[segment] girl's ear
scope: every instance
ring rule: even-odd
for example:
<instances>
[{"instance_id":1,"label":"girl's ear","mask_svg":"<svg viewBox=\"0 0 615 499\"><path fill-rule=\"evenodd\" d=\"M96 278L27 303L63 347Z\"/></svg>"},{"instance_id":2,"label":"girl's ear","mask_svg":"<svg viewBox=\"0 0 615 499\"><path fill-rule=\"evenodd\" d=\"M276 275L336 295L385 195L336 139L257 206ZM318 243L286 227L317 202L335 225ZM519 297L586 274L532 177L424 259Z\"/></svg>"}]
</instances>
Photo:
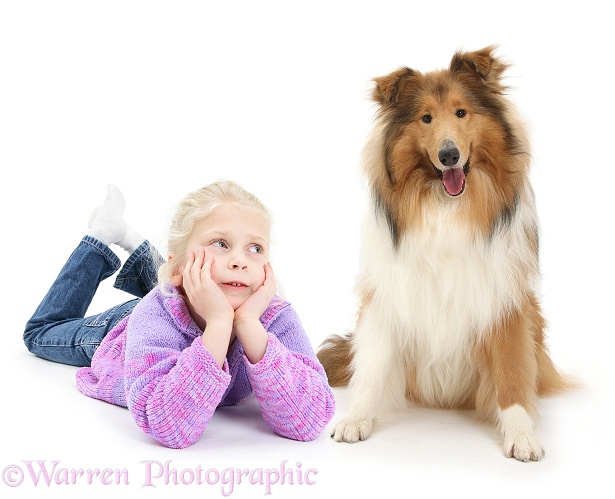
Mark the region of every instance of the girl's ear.
<instances>
[{"instance_id":1,"label":"girl's ear","mask_svg":"<svg viewBox=\"0 0 615 499\"><path fill-rule=\"evenodd\" d=\"M178 266L172 265L172 261L175 255L169 253L168 258L168 263L171 264L173 269L171 275L169 276L169 280L170 284L176 287L180 287L183 282L181 271Z\"/></svg>"}]
</instances>

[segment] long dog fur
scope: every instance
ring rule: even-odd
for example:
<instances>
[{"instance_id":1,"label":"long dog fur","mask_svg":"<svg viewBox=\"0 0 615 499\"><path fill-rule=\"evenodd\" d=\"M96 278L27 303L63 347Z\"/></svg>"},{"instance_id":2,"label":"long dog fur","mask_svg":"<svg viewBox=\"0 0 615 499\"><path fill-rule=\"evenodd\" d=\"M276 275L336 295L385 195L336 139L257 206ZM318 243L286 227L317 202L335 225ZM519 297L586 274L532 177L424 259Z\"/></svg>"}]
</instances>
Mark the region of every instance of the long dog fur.
<instances>
[{"instance_id":1,"label":"long dog fur","mask_svg":"<svg viewBox=\"0 0 615 499\"><path fill-rule=\"evenodd\" d=\"M375 416L407 400L434 408L475 408L480 417L496 422L503 434L505 455L522 460L539 460L544 452L533 433L536 397L561 392L572 385L553 365L545 344L545 324L535 290L539 279L537 214L529 178L530 152L525 130L505 92L502 76L508 66L494 55L494 47L454 55L448 69L424 73L406 67L376 79L372 97L379 109L373 130L364 150L364 170L371 189L370 208L363 223L358 293L361 300L355 330L348 335L329 337L317 351L332 386L350 386L353 401L347 417L338 422L332 436L338 441L355 442L369 437Z\"/></svg>"}]
</instances>

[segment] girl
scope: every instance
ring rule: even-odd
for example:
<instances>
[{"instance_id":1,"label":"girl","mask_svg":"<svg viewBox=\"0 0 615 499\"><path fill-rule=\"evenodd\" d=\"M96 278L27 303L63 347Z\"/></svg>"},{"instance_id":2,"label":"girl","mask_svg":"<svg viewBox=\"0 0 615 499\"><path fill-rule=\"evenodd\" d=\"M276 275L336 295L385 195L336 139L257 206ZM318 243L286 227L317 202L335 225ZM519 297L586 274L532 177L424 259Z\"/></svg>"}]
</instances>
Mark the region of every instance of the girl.
<instances>
[{"instance_id":1,"label":"girl","mask_svg":"<svg viewBox=\"0 0 615 499\"><path fill-rule=\"evenodd\" d=\"M232 182L217 182L192 193L181 202L170 229L168 262L164 263L157 251L124 221L124 198L118 188L108 185L106 202L91 216L89 231L70 257L25 328L24 341L31 352L46 359L83 367L77 373L77 386L85 395L129 408L138 426L165 446L182 449L198 441L217 406L237 404L253 393L257 397L266 423L280 435L305 442L316 438L334 415L335 402L323 369L315 356L298 317L290 304L276 295L275 280L269 258L270 216L258 199ZM138 297L97 316L83 318L100 282L120 269L120 261L108 245L116 244L131 253L117 276L114 286Z\"/></svg>"}]
</instances>

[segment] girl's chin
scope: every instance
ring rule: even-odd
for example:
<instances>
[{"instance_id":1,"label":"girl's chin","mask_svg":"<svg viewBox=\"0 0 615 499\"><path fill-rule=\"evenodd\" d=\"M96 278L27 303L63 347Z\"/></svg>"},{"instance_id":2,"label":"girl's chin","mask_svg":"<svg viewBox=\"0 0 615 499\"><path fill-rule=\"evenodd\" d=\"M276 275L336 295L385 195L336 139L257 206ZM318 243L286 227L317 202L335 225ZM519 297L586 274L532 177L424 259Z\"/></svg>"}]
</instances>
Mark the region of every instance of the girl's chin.
<instances>
[{"instance_id":1,"label":"girl's chin","mask_svg":"<svg viewBox=\"0 0 615 499\"><path fill-rule=\"evenodd\" d=\"M245 302L247 298L229 297L228 298L229 302L231 305L234 311L235 311Z\"/></svg>"}]
</instances>

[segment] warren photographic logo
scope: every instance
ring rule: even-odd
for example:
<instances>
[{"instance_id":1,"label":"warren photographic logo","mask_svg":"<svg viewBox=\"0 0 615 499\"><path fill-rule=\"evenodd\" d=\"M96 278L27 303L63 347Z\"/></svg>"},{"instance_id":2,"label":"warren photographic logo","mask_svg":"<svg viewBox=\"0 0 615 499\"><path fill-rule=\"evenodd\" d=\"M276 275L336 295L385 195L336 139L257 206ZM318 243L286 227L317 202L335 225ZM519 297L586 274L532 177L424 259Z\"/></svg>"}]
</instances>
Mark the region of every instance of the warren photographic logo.
<instances>
[{"instance_id":1,"label":"warren photographic logo","mask_svg":"<svg viewBox=\"0 0 615 499\"><path fill-rule=\"evenodd\" d=\"M169 460L165 462L150 460L140 462L138 471L121 468L84 468L64 466L60 461L37 460L39 461L22 461L18 464L10 464L4 467L0 480L6 487L21 487L48 488L58 486L87 486L95 484L109 486L133 486L141 488L155 488L173 486L199 485L217 488L222 496L229 497L237 487L260 487L264 495L270 495L281 486L308 486L315 485L318 472L315 468L304 468L301 462L297 462L294 466L284 459L279 466L270 468L239 468L229 467L221 469L198 465L193 467L182 467Z\"/></svg>"}]
</instances>

